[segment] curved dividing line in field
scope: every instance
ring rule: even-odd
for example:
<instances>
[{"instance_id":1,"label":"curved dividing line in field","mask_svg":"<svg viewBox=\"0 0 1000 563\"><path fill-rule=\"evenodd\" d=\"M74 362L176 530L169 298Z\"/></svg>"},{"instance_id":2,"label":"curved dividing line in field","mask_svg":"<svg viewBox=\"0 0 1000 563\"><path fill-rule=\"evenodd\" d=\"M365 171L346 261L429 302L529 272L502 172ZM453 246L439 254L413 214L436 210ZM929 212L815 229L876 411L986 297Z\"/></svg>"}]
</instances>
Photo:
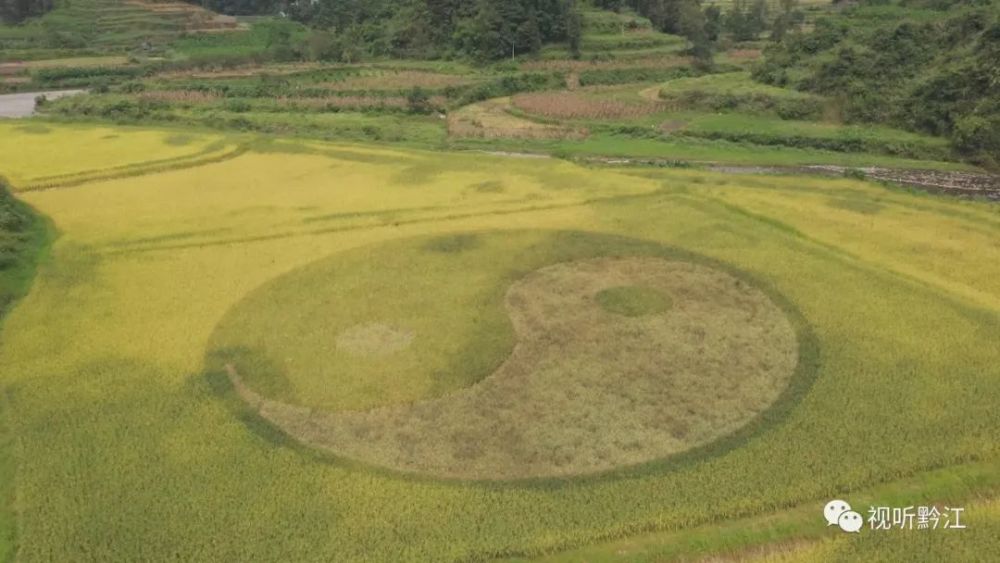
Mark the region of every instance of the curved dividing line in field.
<instances>
[{"instance_id":1,"label":"curved dividing line in field","mask_svg":"<svg viewBox=\"0 0 1000 563\"><path fill-rule=\"evenodd\" d=\"M483 217L495 217L515 214L575 208L598 203L606 203L648 198L663 195L659 190L646 193L601 197L595 197L573 202L526 206L522 207L476 212L453 213L444 215L400 220L385 224L351 225L321 228L302 231L290 231L245 237L157 246L136 247L107 251L105 255L120 255L134 253L152 252L256 242L263 242L287 238L322 235L366 229L396 227L442 221L453 221Z\"/></svg>"},{"instance_id":2,"label":"curved dividing line in field","mask_svg":"<svg viewBox=\"0 0 1000 563\"><path fill-rule=\"evenodd\" d=\"M222 162L235 158L245 153L249 149L242 145L236 145L230 148L220 150L204 151L194 155L158 161L153 161L115 168L49 177L18 187L15 191L20 193L74 187L93 182L133 177L191 168Z\"/></svg>"}]
</instances>

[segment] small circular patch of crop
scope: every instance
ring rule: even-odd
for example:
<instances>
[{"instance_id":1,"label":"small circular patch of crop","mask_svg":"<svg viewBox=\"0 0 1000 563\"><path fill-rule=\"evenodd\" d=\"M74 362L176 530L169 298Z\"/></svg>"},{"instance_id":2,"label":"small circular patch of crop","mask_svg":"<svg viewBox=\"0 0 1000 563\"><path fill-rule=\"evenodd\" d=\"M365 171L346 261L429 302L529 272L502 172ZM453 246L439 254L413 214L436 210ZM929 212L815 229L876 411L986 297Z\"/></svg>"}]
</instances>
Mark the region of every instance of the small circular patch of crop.
<instances>
[{"instance_id":1,"label":"small circular patch of crop","mask_svg":"<svg viewBox=\"0 0 1000 563\"><path fill-rule=\"evenodd\" d=\"M596 294L596 301L602 308L610 313L631 317L636 317L659 314L669 310L672 305L672 301L669 295L652 288L640 286L622 286L605 289Z\"/></svg>"},{"instance_id":2,"label":"small circular patch of crop","mask_svg":"<svg viewBox=\"0 0 1000 563\"><path fill-rule=\"evenodd\" d=\"M375 466L433 477L478 480L508 480L586 475L637 465L698 449L738 433L776 403L793 380L799 359L799 337L785 310L746 275L711 260L649 242L587 233L526 232L464 234L396 241L327 258L269 282L231 310L217 328L209 350L210 369L226 373L239 397L265 420L299 442Z\"/></svg>"}]
</instances>

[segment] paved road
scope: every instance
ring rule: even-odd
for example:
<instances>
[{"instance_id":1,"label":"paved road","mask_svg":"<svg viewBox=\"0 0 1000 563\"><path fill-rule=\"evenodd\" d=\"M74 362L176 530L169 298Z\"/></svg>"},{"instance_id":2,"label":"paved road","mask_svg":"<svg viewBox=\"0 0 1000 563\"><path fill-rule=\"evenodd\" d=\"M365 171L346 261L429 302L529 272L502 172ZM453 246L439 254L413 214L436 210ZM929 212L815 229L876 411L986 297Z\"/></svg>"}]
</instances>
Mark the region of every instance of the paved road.
<instances>
[{"instance_id":1,"label":"paved road","mask_svg":"<svg viewBox=\"0 0 1000 563\"><path fill-rule=\"evenodd\" d=\"M50 100L56 99L61 97L83 93L83 90L64 90L60 91L34 92L14 94L0 95L0 118L18 118L31 116L34 112L35 106L35 98L40 95L44 95Z\"/></svg>"}]
</instances>

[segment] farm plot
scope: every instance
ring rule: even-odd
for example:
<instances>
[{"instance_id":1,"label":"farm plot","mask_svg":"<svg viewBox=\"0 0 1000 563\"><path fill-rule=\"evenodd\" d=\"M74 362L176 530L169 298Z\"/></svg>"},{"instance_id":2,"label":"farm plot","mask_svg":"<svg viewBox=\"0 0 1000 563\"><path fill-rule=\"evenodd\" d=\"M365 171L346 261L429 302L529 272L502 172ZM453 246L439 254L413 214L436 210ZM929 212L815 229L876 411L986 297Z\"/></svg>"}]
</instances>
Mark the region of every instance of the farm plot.
<instances>
[{"instance_id":1,"label":"farm plot","mask_svg":"<svg viewBox=\"0 0 1000 563\"><path fill-rule=\"evenodd\" d=\"M206 159L217 158L235 151L236 143L219 134L182 131L156 130L133 128L50 125L34 122L0 122L0 175L6 176L15 191L51 187L92 179L125 175L151 167L179 167ZM26 143L33 150L25 150Z\"/></svg>"},{"instance_id":2,"label":"farm plot","mask_svg":"<svg viewBox=\"0 0 1000 563\"><path fill-rule=\"evenodd\" d=\"M664 111L667 105L638 99L626 101L610 98L599 98L579 91L575 92L565 91L561 92L546 92L519 94L512 98L513 106L520 111L537 116L556 119L624 119L640 117Z\"/></svg>"},{"instance_id":3,"label":"farm plot","mask_svg":"<svg viewBox=\"0 0 1000 563\"><path fill-rule=\"evenodd\" d=\"M318 86L334 91L402 91L416 87L434 90L474 83L474 79L462 75L437 73L422 71L402 71L365 72L359 76L351 76L335 82L322 83Z\"/></svg>"},{"instance_id":4,"label":"farm plot","mask_svg":"<svg viewBox=\"0 0 1000 563\"><path fill-rule=\"evenodd\" d=\"M16 522L17 556L24 561L153 559L343 561L460 560L537 555L651 531L684 532L700 526L723 527L738 518L780 519L786 509L936 472L922 492L945 499L961 464L979 463L984 474L966 482L969 490L996 479L1000 358L1000 255L996 209L986 204L917 196L849 179L726 176L694 170L582 168L566 162L271 139L227 161L20 194L60 230L29 293L5 319L0 351L5 421L15 446L4 445L18 499L0 522ZM11 129L0 172L33 179L50 173L27 157L45 147L46 136ZM92 140L86 128L51 125L50 142ZM349 422L343 437L324 432L325 416ZM96 158L67 172L113 166L115 158ZM663 342L677 348L672 366L656 353ZM517 465L476 464L512 452ZM311 408L319 414L305 422L291 415ZM826 531L818 516L808 535Z\"/></svg>"},{"instance_id":5,"label":"farm plot","mask_svg":"<svg viewBox=\"0 0 1000 563\"><path fill-rule=\"evenodd\" d=\"M661 87L644 90L642 95L649 99L673 102L692 109L709 109L715 111L732 111L737 110L760 114L769 113L785 118L817 118L823 115L826 102L821 97L796 91L756 83L752 81L748 72L734 72L679 79L668 82Z\"/></svg>"},{"instance_id":6,"label":"farm plot","mask_svg":"<svg viewBox=\"0 0 1000 563\"><path fill-rule=\"evenodd\" d=\"M448 132L450 136L458 138L500 139L553 140L564 139L582 139L587 137L588 131L584 128L544 123L511 114L512 103L510 98L500 98L469 105L448 115Z\"/></svg>"}]
</instances>

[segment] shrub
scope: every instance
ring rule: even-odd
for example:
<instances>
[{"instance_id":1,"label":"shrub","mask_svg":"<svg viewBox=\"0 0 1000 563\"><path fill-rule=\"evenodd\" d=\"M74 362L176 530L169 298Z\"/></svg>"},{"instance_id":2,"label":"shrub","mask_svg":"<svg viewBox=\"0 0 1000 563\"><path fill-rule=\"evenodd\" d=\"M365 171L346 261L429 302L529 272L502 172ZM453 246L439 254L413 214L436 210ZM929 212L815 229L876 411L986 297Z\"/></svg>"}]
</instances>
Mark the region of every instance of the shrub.
<instances>
[{"instance_id":1,"label":"shrub","mask_svg":"<svg viewBox=\"0 0 1000 563\"><path fill-rule=\"evenodd\" d=\"M20 232L27 228L30 222L28 217L23 208L18 205L9 191L6 183L4 179L0 176L0 231L7 233L15 233Z\"/></svg>"},{"instance_id":2,"label":"shrub","mask_svg":"<svg viewBox=\"0 0 1000 563\"><path fill-rule=\"evenodd\" d=\"M854 168L849 168L844 171L844 177L859 180L867 180L867 175L865 171L860 169Z\"/></svg>"},{"instance_id":3,"label":"shrub","mask_svg":"<svg viewBox=\"0 0 1000 563\"><path fill-rule=\"evenodd\" d=\"M426 114L431 112L432 110L429 94L423 89L416 85L406 96L409 110L413 113Z\"/></svg>"},{"instance_id":4,"label":"shrub","mask_svg":"<svg viewBox=\"0 0 1000 563\"><path fill-rule=\"evenodd\" d=\"M236 113L243 113L248 112L252 109L251 105L248 101L241 99L234 99L226 101L225 106L227 110Z\"/></svg>"},{"instance_id":5,"label":"shrub","mask_svg":"<svg viewBox=\"0 0 1000 563\"><path fill-rule=\"evenodd\" d=\"M500 79L471 86L463 91L457 89L452 92L460 92L454 98L454 105L463 106L493 98L508 96L521 92L535 91L560 88L564 82L564 77L557 73L524 73L524 74L504 76Z\"/></svg>"},{"instance_id":6,"label":"shrub","mask_svg":"<svg viewBox=\"0 0 1000 563\"><path fill-rule=\"evenodd\" d=\"M983 164L995 167L1000 160L1000 113L990 116L970 115L959 120L955 125L952 137L954 145L958 151L979 161Z\"/></svg>"}]
</instances>

